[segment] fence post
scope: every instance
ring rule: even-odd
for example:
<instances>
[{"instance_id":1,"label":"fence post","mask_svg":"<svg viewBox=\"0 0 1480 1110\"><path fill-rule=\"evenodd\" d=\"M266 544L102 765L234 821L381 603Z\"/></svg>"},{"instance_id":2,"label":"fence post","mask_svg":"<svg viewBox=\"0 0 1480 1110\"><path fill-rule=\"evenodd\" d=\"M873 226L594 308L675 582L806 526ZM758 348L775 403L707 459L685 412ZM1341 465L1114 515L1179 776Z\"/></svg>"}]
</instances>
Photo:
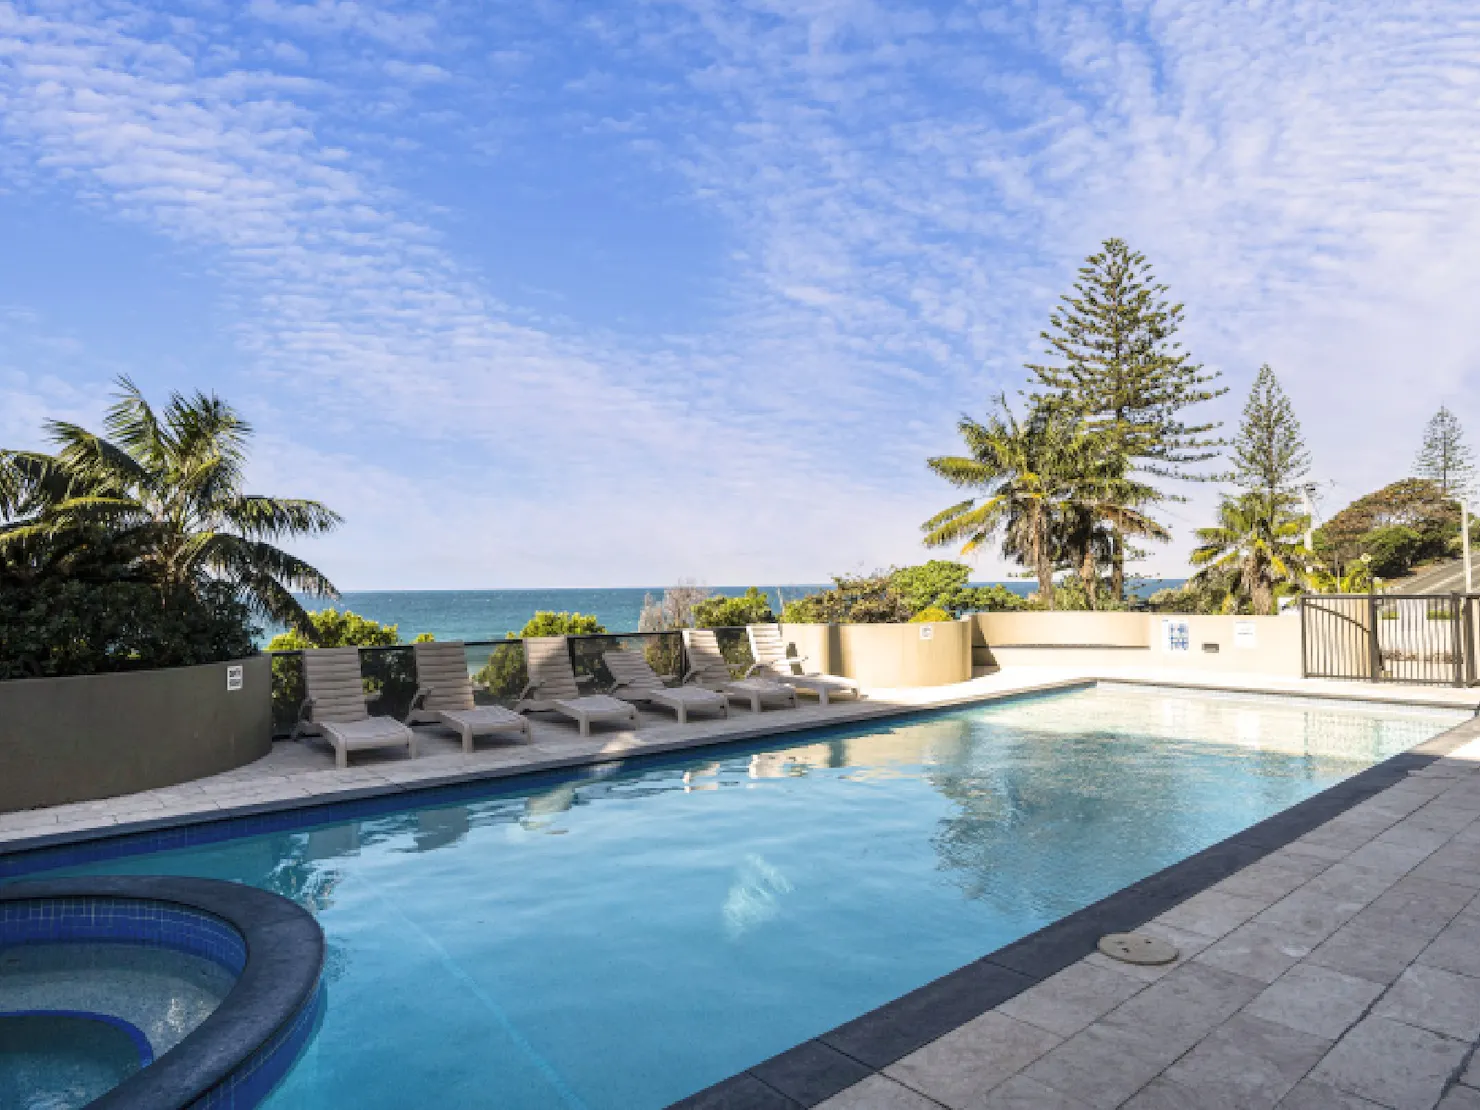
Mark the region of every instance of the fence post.
<instances>
[{"instance_id":1,"label":"fence post","mask_svg":"<svg viewBox=\"0 0 1480 1110\"><path fill-rule=\"evenodd\" d=\"M1307 622L1309 615L1308 597L1303 594L1299 599L1301 636L1300 636L1302 663L1302 678L1310 678L1307 636Z\"/></svg>"},{"instance_id":2,"label":"fence post","mask_svg":"<svg viewBox=\"0 0 1480 1110\"><path fill-rule=\"evenodd\" d=\"M1377 682L1381 681L1382 661L1378 623L1379 617L1377 596L1374 591L1368 594L1369 659L1370 681Z\"/></svg>"},{"instance_id":3,"label":"fence post","mask_svg":"<svg viewBox=\"0 0 1480 1110\"><path fill-rule=\"evenodd\" d=\"M1462 608L1461 595L1457 592L1452 592L1450 599L1451 651L1453 660L1454 686L1464 687L1464 655L1461 638Z\"/></svg>"}]
</instances>

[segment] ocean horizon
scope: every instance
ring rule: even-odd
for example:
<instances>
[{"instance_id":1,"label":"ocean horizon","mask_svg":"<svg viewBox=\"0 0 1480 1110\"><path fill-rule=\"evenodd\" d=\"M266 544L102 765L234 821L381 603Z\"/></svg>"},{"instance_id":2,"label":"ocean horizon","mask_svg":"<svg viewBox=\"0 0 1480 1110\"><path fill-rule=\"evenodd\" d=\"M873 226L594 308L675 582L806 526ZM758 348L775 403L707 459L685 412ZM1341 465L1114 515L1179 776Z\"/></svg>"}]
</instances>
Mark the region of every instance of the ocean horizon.
<instances>
[{"instance_id":1,"label":"ocean horizon","mask_svg":"<svg viewBox=\"0 0 1480 1110\"><path fill-rule=\"evenodd\" d=\"M645 597L661 598L664 587L626 587L622 588L586 588L344 591L337 602L314 598L299 598L311 610L330 608L352 611L360 616L397 627L400 638L408 642L420 633L430 633L437 639L470 642L503 640L509 632L518 633L537 611L576 612L593 615L609 632L636 632ZM785 602L827 588L827 584L798 584L762 588L777 613ZM1140 597L1165 587L1179 585L1184 579L1147 579L1135 581L1129 588ZM1023 597L1037 589L1034 580L971 583L980 586L1000 585ZM716 595L735 596L745 593L745 587L717 586L708 588ZM267 628L260 639L263 644L279 629Z\"/></svg>"}]
</instances>

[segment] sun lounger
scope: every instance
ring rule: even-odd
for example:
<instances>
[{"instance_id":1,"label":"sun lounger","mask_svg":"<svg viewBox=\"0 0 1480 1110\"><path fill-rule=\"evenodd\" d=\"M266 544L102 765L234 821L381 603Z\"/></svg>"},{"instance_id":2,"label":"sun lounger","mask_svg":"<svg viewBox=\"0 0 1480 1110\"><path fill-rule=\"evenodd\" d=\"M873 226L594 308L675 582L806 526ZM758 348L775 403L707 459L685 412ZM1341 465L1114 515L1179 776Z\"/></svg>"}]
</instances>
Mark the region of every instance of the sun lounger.
<instances>
[{"instance_id":1,"label":"sun lounger","mask_svg":"<svg viewBox=\"0 0 1480 1110\"><path fill-rule=\"evenodd\" d=\"M465 648L461 642L433 642L413 644L418 687L406 720L406 724L435 723L452 728L461 735L464 753L474 751L474 736L508 732L521 733L524 739L529 739L529 723L527 719L501 706L476 706L472 685L468 677Z\"/></svg>"},{"instance_id":2,"label":"sun lounger","mask_svg":"<svg viewBox=\"0 0 1480 1110\"><path fill-rule=\"evenodd\" d=\"M686 724L688 712L692 710L716 710L728 717L728 700L724 694L697 686L668 687L643 656L635 652L612 650L604 653L602 658L608 670L616 681L615 696L624 700L661 705L675 711L679 725Z\"/></svg>"},{"instance_id":3,"label":"sun lounger","mask_svg":"<svg viewBox=\"0 0 1480 1110\"><path fill-rule=\"evenodd\" d=\"M582 736L588 736L592 721L620 721L635 727L638 719L637 708L630 703L605 695L582 695L569 657L566 636L552 637L532 637L522 640L529 683L521 693L516 711L554 711L576 720Z\"/></svg>"},{"instance_id":4,"label":"sun lounger","mask_svg":"<svg viewBox=\"0 0 1480 1110\"><path fill-rule=\"evenodd\" d=\"M349 751L404 746L413 758L417 753L415 734L406 725L390 717L372 716L368 713L360 665L359 649L355 647L304 650L302 660L307 696L300 710L300 718L294 734L321 734L335 749L337 767L345 768Z\"/></svg>"},{"instance_id":5,"label":"sun lounger","mask_svg":"<svg viewBox=\"0 0 1480 1110\"><path fill-rule=\"evenodd\" d=\"M721 692L727 697L748 703L752 711L760 712L764 704L779 704L793 707L797 705L796 692L792 687L764 678L735 679L719 648L715 632L707 629L690 629L682 632L689 669L684 678L685 685L691 683Z\"/></svg>"},{"instance_id":6,"label":"sun lounger","mask_svg":"<svg viewBox=\"0 0 1480 1110\"><path fill-rule=\"evenodd\" d=\"M850 694L857 699L863 697L859 684L853 679L803 670L804 657L789 657L778 624L755 624L746 626L754 662L746 677L754 675L770 678L787 685L817 694L822 705L828 705L829 695Z\"/></svg>"}]
</instances>

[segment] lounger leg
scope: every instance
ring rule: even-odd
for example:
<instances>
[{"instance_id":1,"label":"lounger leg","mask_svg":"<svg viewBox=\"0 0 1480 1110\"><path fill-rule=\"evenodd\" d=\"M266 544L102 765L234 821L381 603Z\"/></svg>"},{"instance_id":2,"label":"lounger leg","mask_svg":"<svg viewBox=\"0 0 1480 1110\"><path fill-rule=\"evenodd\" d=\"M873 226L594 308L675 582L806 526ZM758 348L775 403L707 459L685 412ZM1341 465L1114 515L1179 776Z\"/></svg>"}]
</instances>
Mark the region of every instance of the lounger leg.
<instances>
[{"instance_id":1,"label":"lounger leg","mask_svg":"<svg viewBox=\"0 0 1480 1110\"><path fill-rule=\"evenodd\" d=\"M683 703L679 703L676 707L677 721L678 725L685 725L687 722L687 716L686 707Z\"/></svg>"},{"instance_id":2,"label":"lounger leg","mask_svg":"<svg viewBox=\"0 0 1480 1110\"><path fill-rule=\"evenodd\" d=\"M589 718L584 714L578 717L579 735L582 737L588 737L590 726Z\"/></svg>"},{"instance_id":3,"label":"lounger leg","mask_svg":"<svg viewBox=\"0 0 1480 1110\"><path fill-rule=\"evenodd\" d=\"M336 756L336 766L341 769L347 768L347 750L343 743L340 742L335 744Z\"/></svg>"},{"instance_id":4,"label":"lounger leg","mask_svg":"<svg viewBox=\"0 0 1480 1110\"><path fill-rule=\"evenodd\" d=\"M821 689L819 691L820 707L826 707L829 703L829 692L825 689Z\"/></svg>"},{"instance_id":5,"label":"lounger leg","mask_svg":"<svg viewBox=\"0 0 1480 1110\"><path fill-rule=\"evenodd\" d=\"M472 728L468 725L464 725L461 730L462 736L463 750L465 754L471 754L474 749L474 740Z\"/></svg>"},{"instance_id":6,"label":"lounger leg","mask_svg":"<svg viewBox=\"0 0 1480 1110\"><path fill-rule=\"evenodd\" d=\"M760 713L762 709L760 693L752 693L750 697L751 707L752 712Z\"/></svg>"}]
</instances>

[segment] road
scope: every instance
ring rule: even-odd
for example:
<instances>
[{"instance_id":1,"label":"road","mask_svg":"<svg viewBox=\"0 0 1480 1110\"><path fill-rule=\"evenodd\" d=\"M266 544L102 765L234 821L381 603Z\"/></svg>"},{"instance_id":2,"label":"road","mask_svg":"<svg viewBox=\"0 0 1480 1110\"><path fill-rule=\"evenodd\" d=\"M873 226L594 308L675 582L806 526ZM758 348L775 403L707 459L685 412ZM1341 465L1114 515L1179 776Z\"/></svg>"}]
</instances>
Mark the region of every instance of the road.
<instances>
[{"instance_id":1,"label":"road","mask_svg":"<svg viewBox=\"0 0 1480 1110\"><path fill-rule=\"evenodd\" d=\"M1466 592L1463 560L1454 560L1449 562L1428 568L1409 578L1395 580L1385 584L1385 591L1403 594L1446 594L1454 592ZM1474 578L1480 584L1480 567L1476 567Z\"/></svg>"}]
</instances>

